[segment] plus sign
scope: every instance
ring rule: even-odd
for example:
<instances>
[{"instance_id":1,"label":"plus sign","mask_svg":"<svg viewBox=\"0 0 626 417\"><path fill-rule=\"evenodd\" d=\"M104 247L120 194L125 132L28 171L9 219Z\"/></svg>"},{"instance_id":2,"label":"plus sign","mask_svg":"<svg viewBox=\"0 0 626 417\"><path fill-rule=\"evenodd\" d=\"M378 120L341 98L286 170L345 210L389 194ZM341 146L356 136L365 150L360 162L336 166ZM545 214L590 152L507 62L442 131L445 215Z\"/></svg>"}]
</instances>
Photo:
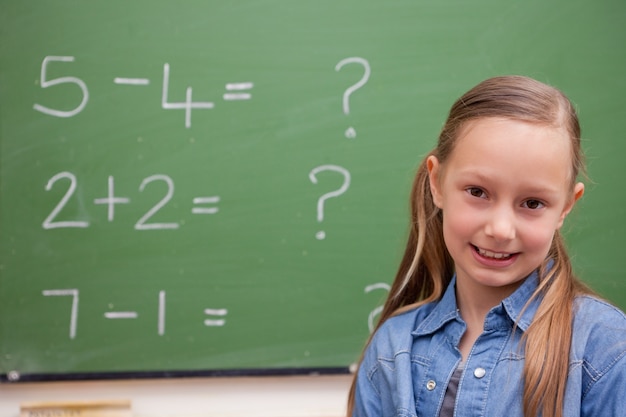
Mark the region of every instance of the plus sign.
<instances>
[{"instance_id":1,"label":"plus sign","mask_svg":"<svg viewBox=\"0 0 626 417\"><path fill-rule=\"evenodd\" d=\"M108 205L108 220L109 222L113 221L114 217L115 204L126 204L130 202L130 198L119 197L115 197L114 188L114 180L113 176L108 176L108 196L103 198L99 198L94 200L94 204L104 204Z\"/></svg>"}]
</instances>

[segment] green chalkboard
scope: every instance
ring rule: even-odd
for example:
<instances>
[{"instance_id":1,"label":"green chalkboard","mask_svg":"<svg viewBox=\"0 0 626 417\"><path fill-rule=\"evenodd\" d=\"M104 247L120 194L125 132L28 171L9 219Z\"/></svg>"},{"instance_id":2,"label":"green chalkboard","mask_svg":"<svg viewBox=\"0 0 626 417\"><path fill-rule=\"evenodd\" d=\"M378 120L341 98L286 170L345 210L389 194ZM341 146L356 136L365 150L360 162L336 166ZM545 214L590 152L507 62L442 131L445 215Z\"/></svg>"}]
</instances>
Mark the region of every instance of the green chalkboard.
<instances>
[{"instance_id":1,"label":"green chalkboard","mask_svg":"<svg viewBox=\"0 0 626 417\"><path fill-rule=\"evenodd\" d=\"M584 199L565 227L578 273L591 285L622 308L626 307L626 286L621 263L626 237L624 178L626 70L626 3L621 0L504 1L500 0L370 0L262 1L69 0L28 2L2 1L0 20L0 369L3 381L203 373L344 372L357 358L398 263L405 239L409 188L418 160L433 146L450 104L467 89L489 76L514 73L532 76L565 90L580 109L591 181Z\"/></svg>"}]
</instances>

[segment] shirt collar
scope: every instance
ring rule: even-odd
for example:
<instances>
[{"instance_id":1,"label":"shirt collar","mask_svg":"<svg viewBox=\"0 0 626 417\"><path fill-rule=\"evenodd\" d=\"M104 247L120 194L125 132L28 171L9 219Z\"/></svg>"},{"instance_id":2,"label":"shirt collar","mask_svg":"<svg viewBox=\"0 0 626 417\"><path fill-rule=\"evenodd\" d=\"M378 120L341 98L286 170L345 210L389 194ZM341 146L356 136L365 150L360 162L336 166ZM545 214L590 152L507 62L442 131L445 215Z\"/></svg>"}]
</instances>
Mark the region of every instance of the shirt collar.
<instances>
[{"instance_id":1,"label":"shirt collar","mask_svg":"<svg viewBox=\"0 0 626 417\"><path fill-rule=\"evenodd\" d=\"M434 303L431 312L422 320L416 323L416 327L412 334L418 336L434 333L450 321L459 317L457 307L455 290L456 280L456 275L455 275L448 286L442 298L438 301Z\"/></svg>"},{"instance_id":2,"label":"shirt collar","mask_svg":"<svg viewBox=\"0 0 626 417\"><path fill-rule=\"evenodd\" d=\"M532 299L533 300L529 303L539 284L539 271L535 270L529 277L528 276L519 288L510 296L503 300L501 306L509 317L522 331L526 331L531 323L542 299L541 295ZM551 262L548 268L553 264Z\"/></svg>"},{"instance_id":3,"label":"shirt collar","mask_svg":"<svg viewBox=\"0 0 626 417\"><path fill-rule=\"evenodd\" d=\"M516 291L491 310L486 319L485 326L497 325L496 322L501 321L502 316L507 316L510 321L517 324L518 328L523 331L527 330L534 316L541 301L541 297L537 297L526 306L539 284L538 269L528 276ZM447 323L456 319L461 320L458 310L455 291L456 281L456 274L448 286L442 298L434 304L431 311L424 319L416 323L416 329L412 332L415 336L430 334L436 332ZM551 267L552 263L550 263L548 269Z\"/></svg>"}]
</instances>

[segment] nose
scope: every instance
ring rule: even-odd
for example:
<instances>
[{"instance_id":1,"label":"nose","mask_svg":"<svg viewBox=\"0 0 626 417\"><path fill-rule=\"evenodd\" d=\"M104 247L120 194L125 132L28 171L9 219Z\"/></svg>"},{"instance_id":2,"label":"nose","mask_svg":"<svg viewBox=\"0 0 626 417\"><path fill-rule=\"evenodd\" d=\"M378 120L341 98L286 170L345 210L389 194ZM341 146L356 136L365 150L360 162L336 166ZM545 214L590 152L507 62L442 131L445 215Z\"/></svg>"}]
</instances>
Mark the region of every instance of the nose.
<instances>
[{"instance_id":1,"label":"nose","mask_svg":"<svg viewBox=\"0 0 626 417\"><path fill-rule=\"evenodd\" d=\"M486 235L499 242L509 241L516 237L515 216L512 209L505 207L496 207L489 213L485 228Z\"/></svg>"}]
</instances>

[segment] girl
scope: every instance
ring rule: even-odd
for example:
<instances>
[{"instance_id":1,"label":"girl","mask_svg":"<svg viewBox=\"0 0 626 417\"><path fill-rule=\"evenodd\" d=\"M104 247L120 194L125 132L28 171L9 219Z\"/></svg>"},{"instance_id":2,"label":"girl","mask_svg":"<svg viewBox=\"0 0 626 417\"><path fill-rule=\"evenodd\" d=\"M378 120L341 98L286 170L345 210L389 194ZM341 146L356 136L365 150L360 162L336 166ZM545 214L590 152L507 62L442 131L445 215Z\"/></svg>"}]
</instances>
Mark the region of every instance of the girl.
<instances>
[{"instance_id":1,"label":"girl","mask_svg":"<svg viewBox=\"0 0 626 417\"><path fill-rule=\"evenodd\" d=\"M411 194L411 226L406 249L377 328L367 345L350 393L348 412L354 416L454 416L533 417L626 416L626 315L598 298L575 277L559 230L575 202L583 195L584 185L576 180L583 167L578 118L570 101L556 89L526 77L508 76L485 80L461 97L452 107L436 147L419 166Z\"/></svg>"}]
</instances>

